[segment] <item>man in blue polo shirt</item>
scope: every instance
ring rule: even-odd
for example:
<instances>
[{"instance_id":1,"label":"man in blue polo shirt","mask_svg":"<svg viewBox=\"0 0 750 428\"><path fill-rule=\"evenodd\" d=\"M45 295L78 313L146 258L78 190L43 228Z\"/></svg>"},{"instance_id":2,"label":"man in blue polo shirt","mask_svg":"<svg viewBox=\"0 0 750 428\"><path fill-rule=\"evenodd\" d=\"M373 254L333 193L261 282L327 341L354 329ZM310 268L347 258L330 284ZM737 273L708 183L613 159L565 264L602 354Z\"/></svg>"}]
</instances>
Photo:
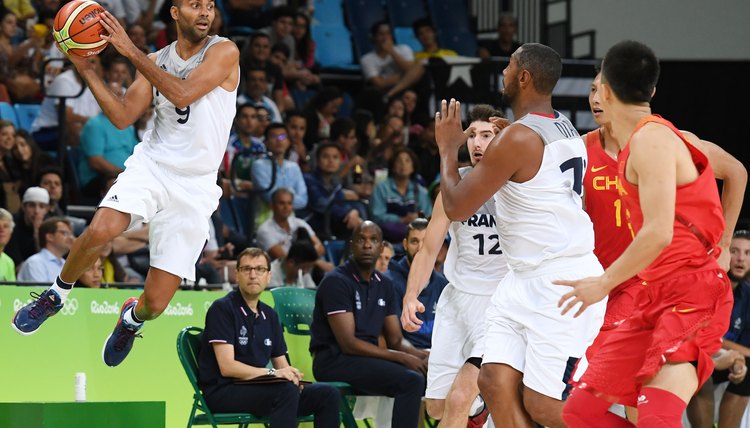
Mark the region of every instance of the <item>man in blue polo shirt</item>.
<instances>
[{"instance_id":1,"label":"man in blue polo shirt","mask_svg":"<svg viewBox=\"0 0 750 428\"><path fill-rule=\"evenodd\" d=\"M327 274L321 282L317 292L312 324L310 350L313 355L313 371L316 379L323 381L341 381L349 383L359 395L382 395L394 397L392 427L414 428L418 423L421 398L424 391L427 353L413 346L403 338L397 310L397 299L391 281L375 271L375 265L382 248L382 230L372 221L366 221L353 230L351 241L351 259ZM378 336L383 334L388 349L378 347Z\"/></svg>"},{"instance_id":2,"label":"man in blue polo shirt","mask_svg":"<svg viewBox=\"0 0 750 428\"><path fill-rule=\"evenodd\" d=\"M403 243L406 255L397 261L391 260L387 275L393 282L397 298L397 313L401 313L403 299L406 292L408 278L412 262L417 253L421 248L425 238L428 219L418 218L409 223ZM417 297L424 307L426 311L416 314L418 318L423 321L418 330L413 332L409 332L402 329L405 338L418 348L427 349L432 348L432 333L435 321L435 312L438 300L448 281L442 273L432 270L427 284Z\"/></svg>"},{"instance_id":3,"label":"man in blue polo shirt","mask_svg":"<svg viewBox=\"0 0 750 428\"><path fill-rule=\"evenodd\" d=\"M286 356L287 350L278 316L272 308L258 300L270 279L270 258L265 252L257 248L248 248L239 254L237 264L238 289L215 301L208 310L199 361L199 381L209 408L215 412L247 412L260 416L269 416L271 427L294 427L298 416L314 414L316 427L339 427L339 393L333 386L318 384L300 386L303 375L299 370L289 365ZM266 368L270 360L273 368Z\"/></svg>"}]
</instances>

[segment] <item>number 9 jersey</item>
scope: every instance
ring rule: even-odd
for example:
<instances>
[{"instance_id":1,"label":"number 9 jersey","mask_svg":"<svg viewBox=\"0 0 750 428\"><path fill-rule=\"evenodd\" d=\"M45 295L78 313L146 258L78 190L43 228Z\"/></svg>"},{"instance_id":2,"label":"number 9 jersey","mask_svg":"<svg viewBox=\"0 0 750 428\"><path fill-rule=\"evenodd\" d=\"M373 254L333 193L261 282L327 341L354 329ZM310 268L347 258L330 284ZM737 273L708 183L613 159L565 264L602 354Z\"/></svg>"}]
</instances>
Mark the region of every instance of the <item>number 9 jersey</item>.
<instances>
[{"instance_id":1,"label":"number 9 jersey","mask_svg":"<svg viewBox=\"0 0 750 428\"><path fill-rule=\"evenodd\" d=\"M182 174L201 175L216 173L226 150L233 121L236 111L237 87L231 92L219 86L183 109L178 109L163 95L153 87L153 97L156 113L154 128L145 132L141 149L153 160L168 167L172 170ZM156 53L156 65L168 73L185 80L191 72L202 63L207 50L214 45L229 40L218 36L210 36L203 48L189 59L183 60L175 51L176 41Z\"/></svg>"},{"instance_id":2,"label":"number 9 jersey","mask_svg":"<svg viewBox=\"0 0 750 428\"><path fill-rule=\"evenodd\" d=\"M513 123L528 127L542 139L544 146L542 162L535 176L524 183L507 181L495 195L498 229L500 237L500 246L506 254L510 266L513 270L524 271L533 270L545 261L562 257L576 257L592 253L594 246L594 236L592 223L582 207L582 186L583 174L587 164L587 156L585 144L568 119L556 110L553 115L529 113Z\"/></svg>"},{"instance_id":3,"label":"number 9 jersey","mask_svg":"<svg viewBox=\"0 0 750 428\"><path fill-rule=\"evenodd\" d=\"M460 291L470 294L491 296L495 291L499 283L508 271L507 261L500 245L498 233L494 202L491 198L471 217L463 221L455 221L451 222L448 230L451 240L444 264L444 273L450 284ZM459 169L459 174L463 177L472 171L472 166Z\"/></svg>"}]
</instances>

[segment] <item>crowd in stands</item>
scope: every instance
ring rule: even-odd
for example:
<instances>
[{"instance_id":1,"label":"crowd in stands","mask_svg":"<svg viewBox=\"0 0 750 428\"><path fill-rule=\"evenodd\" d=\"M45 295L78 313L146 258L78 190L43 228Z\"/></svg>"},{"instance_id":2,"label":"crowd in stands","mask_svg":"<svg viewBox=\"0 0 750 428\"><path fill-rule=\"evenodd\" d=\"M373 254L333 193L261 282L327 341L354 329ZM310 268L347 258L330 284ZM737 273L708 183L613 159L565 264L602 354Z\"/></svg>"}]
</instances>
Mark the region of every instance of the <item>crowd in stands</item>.
<instances>
[{"instance_id":1,"label":"crowd in stands","mask_svg":"<svg viewBox=\"0 0 750 428\"><path fill-rule=\"evenodd\" d=\"M210 283L232 282L236 274L226 267L243 248L256 244L268 252L276 264L270 286L300 284L312 288L343 259L326 260L325 240L347 241L353 229L369 219L380 225L399 256L408 225L419 217L429 217L437 183L439 160L434 139L434 124L426 110L430 77L425 74L427 61L457 55L455 51L439 47L431 21L425 16L413 22L414 37L423 46L421 52L394 41L393 29L387 21L376 22L370 30L373 50L360 57L361 81L354 87L323 80L315 52L338 48L315 43L310 26L319 24L311 1L230 1L220 4L211 32L220 35L230 35L225 17L231 16L232 26L248 26L252 31L239 36L231 34L241 51L241 77L234 128L217 179L224 190L221 207L214 216L212 234L196 267L199 281ZM120 130L103 114L91 92L56 47L52 34L53 17L66 0L26 0L17 2L5 1L0 10L0 102L9 105L38 105L32 122L23 126L5 113L0 113L0 205L13 216L10 239L4 250L14 264L0 281L48 282L48 277L23 266L31 256L48 250L60 264L65 254L47 248L54 239L46 237L68 227L75 238L86 226L86 219L67 215L68 204L96 205L154 121L152 108L134 125ZM150 54L174 40L174 24L168 12L172 2L160 0L101 0L101 4L121 22L137 47ZM148 226L118 237L109 253L102 256L103 284L142 280L148 265ZM116 93L133 83L135 69L111 47L89 59ZM45 219L57 219L50 231L41 229ZM500 33L512 38L514 30Z\"/></svg>"}]
</instances>

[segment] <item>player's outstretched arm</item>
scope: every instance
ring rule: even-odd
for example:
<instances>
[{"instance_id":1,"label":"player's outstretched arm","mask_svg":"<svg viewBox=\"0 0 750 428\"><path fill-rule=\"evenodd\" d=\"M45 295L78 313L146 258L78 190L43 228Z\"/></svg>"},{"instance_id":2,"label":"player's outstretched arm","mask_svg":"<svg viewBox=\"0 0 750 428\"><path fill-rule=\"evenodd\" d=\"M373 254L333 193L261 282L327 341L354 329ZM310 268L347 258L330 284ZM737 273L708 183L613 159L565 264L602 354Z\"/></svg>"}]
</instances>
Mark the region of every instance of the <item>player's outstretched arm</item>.
<instances>
[{"instance_id":1,"label":"player's outstretched arm","mask_svg":"<svg viewBox=\"0 0 750 428\"><path fill-rule=\"evenodd\" d=\"M676 195L677 147L683 144L673 132L664 126L649 124L639 130L631 139L631 152L628 162L628 167L635 179L635 183L639 189L640 204L643 217L643 225L633 241L624 252L605 272L602 276L577 280L556 280L555 284L570 286L574 289L561 297L559 306L565 305L561 313L565 314L580 302L582 305L575 316L579 315L589 306L603 299L614 287L648 267L671 242L673 233Z\"/></svg>"},{"instance_id":2,"label":"player's outstretched arm","mask_svg":"<svg viewBox=\"0 0 750 428\"><path fill-rule=\"evenodd\" d=\"M443 99L440 110L436 115L436 141L441 155L441 195L447 217L452 220L464 220L473 214L481 206L524 165L538 166L541 161L541 153L543 146L539 137L528 128L520 125L511 125L496 136L489 144L482 160L474 168L472 173L461 179L458 173L457 151L459 146L466 142L471 129L462 130L460 103L451 98L449 103ZM529 139L535 138L540 141L540 145L529 144Z\"/></svg>"},{"instance_id":3,"label":"player's outstretched arm","mask_svg":"<svg viewBox=\"0 0 750 428\"><path fill-rule=\"evenodd\" d=\"M117 128L123 129L132 124L142 115L152 102L152 86L138 72L133 83L124 95L119 91L115 91L109 87L93 66L87 59L73 55L68 55L69 60L73 63L82 79L84 80L94 96L103 112Z\"/></svg>"},{"instance_id":4,"label":"player's outstretched arm","mask_svg":"<svg viewBox=\"0 0 750 428\"><path fill-rule=\"evenodd\" d=\"M450 221L444 211L441 197L438 196L434 204L432 214L426 230L425 239L422 246L412 261L408 276L406 290L403 300L403 307L401 317L402 328L406 331L413 332L418 330L423 322L416 316L417 312L423 313L425 309L422 303L418 301L418 296L427 284L434 267L436 259L450 225Z\"/></svg>"},{"instance_id":5,"label":"player's outstretched arm","mask_svg":"<svg viewBox=\"0 0 750 428\"><path fill-rule=\"evenodd\" d=\"M205 55L203 62L191 72L189 76L184 80L165 72L161 69L141 51L134 45L125 31L116 19L109 12L105 12L100 15L102 25L109 34L101 37L110 43L122 54L131 61L138 71L163 95L179 109L183 109L220 85L228 90L234 90L239 80L239 50L233 42L229 41L219 43L209 48Z\"/></svg>"},{"instance_id":6,"label":"player's outstretched arm","mask_svg":"<svg viewBox=\"0 0 750 428\"><path fill-rule=\"evenodd\" d=\"M721 200L725 224L725 229L720 241L721 253L719 257L719 264L722 269L728 270L730 260L729 247L737 220L740 214L747 182L747 171L742 163L719 146L709 141L699 139L697 136L687 131L681 131L690 142L707 156L717 179L722 180L723 184L721 195Z\"/></svg>"}]
</instances>

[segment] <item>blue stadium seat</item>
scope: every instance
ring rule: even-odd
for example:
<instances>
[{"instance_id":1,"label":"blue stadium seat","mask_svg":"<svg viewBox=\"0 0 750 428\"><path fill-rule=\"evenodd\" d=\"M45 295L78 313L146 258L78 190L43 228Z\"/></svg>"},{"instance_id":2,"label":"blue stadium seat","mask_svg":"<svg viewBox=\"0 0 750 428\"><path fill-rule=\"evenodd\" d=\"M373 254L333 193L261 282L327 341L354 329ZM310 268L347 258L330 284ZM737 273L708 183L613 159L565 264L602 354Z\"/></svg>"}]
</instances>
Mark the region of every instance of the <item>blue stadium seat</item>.
<instances>
[{"instance_id":1,"label":"blue stadium seat","mask_svg":"<svg viewBox=\"0 0 750 428\"><path fill-rule=\"evenodd\" d=\"M349 26L351 30L355 48L358 56L359 57L371 51L372 47L370 39L370 28L377 22L386 20L386 10L381 0L344 0L345 10Z\"/></svg>"},{"instance_id":2,"label":"blue stadium seat","mask_svg":"<svg viewBox=\"0 0 750 428\"><path fill-rule=\"evenodd\" d=\"M468 11L466 0L428 0L428 4L433 24L437 31L446 30L459 31L471 31L471 23Z\"/></svg>"},{"instance_id":3,"label":"blue stadium seat","mask_svg":"<svg viewBox=\"0 0 750 428\"><path fill-rule=\"evenodd\" d=\"M316 42L317 47L315 53L316 61L324 68L330 68L350 70L359 70L358 66L354 64L352 50L351 37L348 29L342 26L317 25L311 28L312 37Z\"/></svg>"},{"instance_id":4,"label":"blue stadium seat","mask_svg":"<svg viewBox=\"0 0 750 428\"><path fill-rule=\"evenodd\" d=\"M222 20L225 27L230 37L236 35L241 36L245 36L249 35L253 33L258 30L248 26L244 26L232 25L231 19L231 15L228 10L224 1L225 0L215 0L215 5L221 15ZM273 3L269 0L265 7L269 7Z\"/></svg>"},{"instance_id":5,"label":"blue stadium seat","mask_svg":"<svg viewBox=\"0 0 750 428\"><path fill-rule=\"evenodd\" d=\"M226 226L239 232L239 233L243 233L243 229L241 224L237 221L237 216L235 212L230 198L221 197L219 203L219 212L221 216L222 221Z\"/></svg>"},{"instance_id":6,"label":"blue stadium seat","mask_svg":"<svg viewBox=\"0 0 750 428\"><path fill-rule=\"evenodd\" d=\"M342 92L343 102L338 111L336 115L337 118L351 118L353 113L354 101L351 95L347 92Z\"/></svg>"},{"instance_id":7,"label":"blue stadium seat","mask_svg":"<svg viewBox=\"0 0 750 428\"><path fill-rule=\"evenodd\" d=\"M33 122L39 114L40 108L40 104L18 104L18 103L13 105L18 119L18 127L27 131L31 132L31 126Z\"/></svg>"},{"instance_id":8,"label":"blue stadium seat","mask_svg":"<svg viewBox=\"0 0 750 428\"><path fill-rule=\"evenodd\" d=\"M342 240L326 240L323 242L325 249L325 259L331 263L335 265L339 265L343 256L346 245L346 241Z\"/></svg>"},{"instance_id":9,"label":"blue stadium seat","mask_svg":"<svg viewBox=\"0 0 750 428\"><path fill-rule=\"evenodd\" d=\"M12 105L6 102L0 102L0 119L9 121L13 123L14 127L18 128L19 124L16 112Z\"/></svg>"},{"instance_id":10,"label":"blue stadium seat","mask_svg":"<svg viewBox=\"0 0 750 428\"><path fill-rule=\"evenodd\" d=\"M298 89L291 89L290 92L291 97L294 102L296 109L302 111L312 98L316 95L317 91L309 89L304 90Z\"/></svg>"},{"instance_id":11,"label":"blue stadium seat","mask_svg":"<svg viewBox=\"0 0 750 428\"><path fill-rule=\"evenodd\" d=\"M314 12L313 16L316 25L345 26L344 14L342 0L314 0Z\"/></svg>"},{"instance_id":12,"label":"blue stadium seat","mask_svg":"<svg viewBox=\"0 0 750 428\"><path fill-rule=\"evenodd\" d=\"M411 27L414 21L428 16L424 1L425 0L385 0L386 5L391 24L393 28L402 27Z\"/></svg>"},{"instance_id":13,"label":"blue stadium seat","mask_svg":"<svg viewBox=\"0 0 750 428\"><path fill-rule=\"evenodd\" d=\"M414 52L418 52L423 50L423 47L414 34L412 27L395 27L393 30L396 44L404 44L409 46Z\"/></svg>"},{"instance_id":14,"label":"blue stadium seat","mask_svg":"<svg viewBox=\"0 0 750 428\"><path fill-rule=\"evenodd\" d=\"M470 56L472 57L477 55L477 44L476 35L471 31L447 29L441 29L438 34L439 43L441 47L454 50L461 56Z\"/></svg>"}]
</instances>

